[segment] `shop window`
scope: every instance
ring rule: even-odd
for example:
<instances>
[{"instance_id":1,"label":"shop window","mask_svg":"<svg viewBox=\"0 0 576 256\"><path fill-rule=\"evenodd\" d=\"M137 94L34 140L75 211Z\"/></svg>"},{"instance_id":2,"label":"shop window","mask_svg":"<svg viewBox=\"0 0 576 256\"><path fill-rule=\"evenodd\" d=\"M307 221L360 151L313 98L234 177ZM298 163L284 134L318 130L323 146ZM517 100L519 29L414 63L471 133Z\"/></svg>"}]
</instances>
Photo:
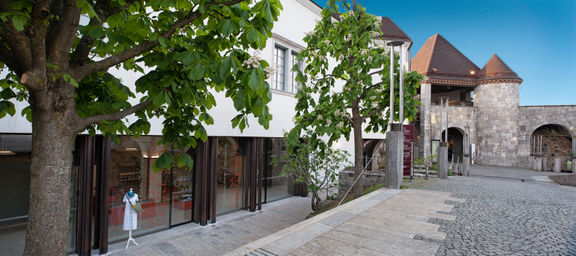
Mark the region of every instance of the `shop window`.
<instances>
[{"instance_id":1,"label":"shop window","mask_svg":"<svg viewBox=\"0 0 576 256\"><path fill-rule=\"evenodd\" d=\"M157 173L152 170L152 166L158 157L163 153L168 150L165 146L156 145L160 137L148 136L144 136L136 138L126 136L122 136L117 144L112 144L109 189L109 240L110 242L126 239L129 233L122 229L125 205L122 200L126 193L131 189L137 194L142 205L142 211L138 216L138 223L137 230L133 231L135 235L144 234L169 227L169 214L170 200L169 181L170 175L169 170L164 170Z\"/></svg>"},{"instance_id":2,"label":"shop window","mask_svg":"<svg viewBox=\"0 0 576 256\"><path fill-rule=\"evenodd\" d=\"M28 222L28 212L29 198L32 139L32 135L10 134L0 134L0 236L3 240L0 244L0 255L21 255L24 251L26 231L26 226ZM68 239L67 244L67 252L73 252L75 243L76 218L75 179L75 168L72 174L72 197Z\"/></svg>"},{"instance_id":3,"label":"shop window","mask_svg":"<svg viewBox=\"0 0 576 256\"><path fill-rule=\"evenodd\" d=\"M265 198L266 202L278 200L291 196L295 194L295 187L291 178L282 172L283 167L283 163L278 162L277 164L273 164L273 159L280 157L285 154L287 145L284 138L266 138L264 142L264 147L266 166L264 181Z\"/></svg>"},{"instance_id":4,"label":"shop window","mask_svg":"<svg viewBox=\"0 0 576 256\"><path fill-rule=\"evenodd\" d=\"M216 214L218 215L241 209L243 200L243 179L245 156L242 149L239 138L225 137L218 140L217 168L216 187Z\"/></svg>"}]
</instances>

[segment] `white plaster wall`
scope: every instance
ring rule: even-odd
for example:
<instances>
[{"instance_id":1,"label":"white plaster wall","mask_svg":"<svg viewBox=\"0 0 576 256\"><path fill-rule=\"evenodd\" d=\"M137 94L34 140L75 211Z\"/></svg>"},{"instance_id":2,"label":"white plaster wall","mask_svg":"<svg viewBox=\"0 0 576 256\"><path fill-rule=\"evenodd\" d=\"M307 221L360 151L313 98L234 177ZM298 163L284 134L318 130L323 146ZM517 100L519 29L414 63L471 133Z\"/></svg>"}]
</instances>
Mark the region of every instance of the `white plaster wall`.
<instances>
[{"instance_id":1,"label":"white plaster wall","mask_svg":"<svg viewBox=\"0 0 576 256\"><path fill-rule=\"evenodd\" d=\"M273 91L272 101L268 104L273 117L268 130L259 125L256 119L250 118L248 127L242 132L237 128L233 129L231 125L231 119L238 114L233 106L232 100L225 97L223 93L214 93L218 105L208 112L213 116L215 123L206 127L209 136L239 136L262 137L282 137L284 133L293 127L294 108L296 101L293 94ZM320 19L320 8L308 0L282 0L283 10L273 28L274 37L268 40L266 48L262 50L261 58L273 64L273 56L275 44L281 44L296 50L300 50L306 47L303 38L307 32L312 31L315 25ZM32 133L31 126L27 120L19 115L21 109L28 104L17 104L17 113L15 117L6 117L0 120L0 133ZM133 89L135 81L143 74L121 70L111 69L110 72L122 79L124 83ZM162 119L151 119L151 129L149 135L162 135ZM346 150L353 154L353 141L347 141L343 139L333 147ZM380 133L364 133L364 139L381 139L385 138L384 132ZM410 55L407 44L404 53L404 66L408 67ZM131 101L134 105L138 102L141 95L137 95L137 99ZM128 116L126 120L135 121L135 116Z\"/></svg>"}]
</instances>

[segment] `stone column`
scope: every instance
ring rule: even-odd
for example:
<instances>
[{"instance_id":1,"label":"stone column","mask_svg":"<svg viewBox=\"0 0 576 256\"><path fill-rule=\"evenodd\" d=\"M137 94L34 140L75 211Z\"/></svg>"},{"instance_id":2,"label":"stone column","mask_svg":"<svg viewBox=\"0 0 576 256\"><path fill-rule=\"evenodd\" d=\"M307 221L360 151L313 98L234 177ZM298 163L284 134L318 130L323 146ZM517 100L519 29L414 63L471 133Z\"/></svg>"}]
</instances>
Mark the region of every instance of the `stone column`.
<instances>
[{"instance_id":1,"label":"stone column","mask_svg":"<svg viewBox=\"0 0 576 256\"><path fill-rule=\"evenodd\" d=\"M430 116L431 110L431 84L426 83L421 85L420 92L421 90L421 103L422 101L421 110L421 122L422 148L422 157L426 158L430 155L431 149L431 120Z\"/></svg>"},{"instance_id":2,"label":"stone column","mask_svg":"<svg viewBox=\"0 0 576 256\"><path fill-rule=\"evenodd\" d=\"M553 171L556 172L561 172L561 159L560 157L556 157L554 158L554 162Z\"/></svg>"},{"instance_id":3,"label":"stone column","mask_svg":"<svg viewBox=\"0 0 576 256\"><path fill-rule=\"evenodd\" d=\"M542 161L540 157L536 156L534 157L533 158L533 170L538 171L542 171Z\"/></svg>"},{"instance_id":4,"label":"stone column","mask_svg":"<svg viewBox=\"0 0 576 256\"><path fill-rule=\"evenodd\" d=\"M465 154L463 158L463 176L470 176L470 158L468 154Z\"/></svg>"},{"instance_id":5,"label":"stone column","mask_svg":"<svg viewBox=\"0 0 576 256\"><path fill-rule=\"evenodd\" d=\"M386 133L386 151L387 165L385 178L386 188L399 189L402 182L403 176L402 164L403 148L403 134L401 130L402 126L399 124L393 123L391 126L391 130Z\"/></svg>"},{"instance_id":6,"label":"stone column","mask_svg":"<svg viewBox=\"0 0 576 256\"><path fill-rule=\"evenodd\" d=\"M576 173L576 136L575 136L573 137L572 138L572 173Z\"/></svg>"},{"instance_id":7,"label":"stone column","mask_svg":"<svg viewBox=\"0 0 576 256\"><path fill-rule=\"evenodd\" d=\"M447 145L445 142L441 142L438 151L438 177L444 179L448 178L447 177L448 159L448 150Z\"/></svg>"}]
</instances>

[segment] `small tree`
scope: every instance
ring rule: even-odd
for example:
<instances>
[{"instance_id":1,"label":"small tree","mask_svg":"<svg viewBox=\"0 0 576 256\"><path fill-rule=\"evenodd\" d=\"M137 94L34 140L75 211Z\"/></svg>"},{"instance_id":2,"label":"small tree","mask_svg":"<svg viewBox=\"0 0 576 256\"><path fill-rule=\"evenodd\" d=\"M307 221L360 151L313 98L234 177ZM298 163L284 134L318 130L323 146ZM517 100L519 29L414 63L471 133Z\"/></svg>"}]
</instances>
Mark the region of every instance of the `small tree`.
<instances>
[{"instance_id":1,"label":"small tree","mask_svg":"<svg viewBox=\"0 0 576 256\"><path fill-rule=\"evenodd\" d=\"M283 155L278 157L273 160L273 165L282 165L283 172L294 178L296 183L304 184L309 192L312 194L311 201L311 207L313 211L317 211L321 199L319 195L320 191L334 187L337 181L339 171L343 169L351 163L348 160L349 155L346 151L340 150L335 150L328 147L321 149L318 147L313 148L309 144L303 143L297 149L290 151Z\"/></svg>"},{"instance_id":2,"label":"small tree","mask_svg":"<svg viewBox=\"0 0 576 256\"><path fill-rule=\"evenodd\" d=\"M390 60L384 46L375 41L382 33L380 19L368 13L354 1L351 5L344 1L340 4L348 11L341 13L335 0L331 0L322 12L322 19L304 39L308 46L296 57L307 64L302 72L296 66L292 69L298 72L297 79L302 86L297 95L298 102L296 106L295 126L290 132L287 138L288 144L297 145L300 137L305 136L309 137L310 148L323 150L344 136L348 141L352 131L354 142L354 174L358 181L354 187L354 196L362 196L362 180L360 176L363 165L363 148L362 133L364 124L366 131L379 132L385 131L389 120L389 114L383 114L389 104ZM415 72L410 72L405 75L404 106L406 117L411 121L416 113L419 102L416 97L419 82L424 77ZM398 76L395 76L395 92L398 92ZM395 60L395 72L399 73L399 66ZM397 106L399 94L395 94L395 101ZM322 139L327 139L327 144L321 143Z\"/></svg>"}]
</instances>

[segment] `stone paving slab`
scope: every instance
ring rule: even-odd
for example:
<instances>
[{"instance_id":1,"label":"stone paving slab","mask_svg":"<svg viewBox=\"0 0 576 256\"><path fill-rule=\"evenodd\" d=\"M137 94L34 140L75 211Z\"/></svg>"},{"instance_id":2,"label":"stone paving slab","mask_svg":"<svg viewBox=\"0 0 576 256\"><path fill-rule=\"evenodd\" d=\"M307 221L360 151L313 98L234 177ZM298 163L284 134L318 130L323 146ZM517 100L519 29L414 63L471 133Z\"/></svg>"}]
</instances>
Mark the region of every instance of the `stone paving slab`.
<instances>
[{"instance_id":1,"label":"stone paving slab","mask_svg":"<svg viewBox=\"0 0 576 256\"><path fill-rule=\"evenodd\" d=\"M454 216L441 213L451 211L454 205L446 204L447 201L464 201L453 197L449 193L418 190L396 190L382 189L377 191L273 234L253 242L231 252L226 255L250 255L262 249L274 255L434 255L439 247L438 241L444 240L446 234L438 231L439 225L427 222L432 218L439 216L447 216L444 221L454 220Z\"/></svg>"},{"instance_id":2,"label":"stone paving slab","mask_svg":"<svg viewBox=\"0 0 576 256\"><path fill-rule=\"evenodd\" d=\"M524 179L528 176L534 176L533 171L516 168L509 168L478 166L473 166L473 170L478 169L484 173L490 173L499 178L473 176L469 177L458 177L419 184L415 187L436 191L445 191L466 199L466 202L454 203L454 208L451 213L457 217L455 221L447 221L439 219L430 219L431 223L442 225L440 231L447 232L446 238L440 244L437 255L541 255L576 255L576 188L558 185L550 182L537 182ZM541 176L547 175L541 172Z\"/></svg>"},{"instance_id":3,"label":"stone paving slab","mask_svg":"<svg viewBox=\"0 0 576 256\"><path fill-rule=\"evenodd\" d=\"M136 246L131 244L128 250L123 250L126 245L125 241L109 245L109 256L131 256L140 255L144 256L193 255L222 255L253 241L288 227L305 219L310 213L310 198L292 197L263 205L263 210L255 212L240 211L219 217L216 223L202 226L193 223L180 226L167 230L135 238L140 245ZM93 250L93 255L98 255L97 250Z\"/></svg>"}]
</instances>

